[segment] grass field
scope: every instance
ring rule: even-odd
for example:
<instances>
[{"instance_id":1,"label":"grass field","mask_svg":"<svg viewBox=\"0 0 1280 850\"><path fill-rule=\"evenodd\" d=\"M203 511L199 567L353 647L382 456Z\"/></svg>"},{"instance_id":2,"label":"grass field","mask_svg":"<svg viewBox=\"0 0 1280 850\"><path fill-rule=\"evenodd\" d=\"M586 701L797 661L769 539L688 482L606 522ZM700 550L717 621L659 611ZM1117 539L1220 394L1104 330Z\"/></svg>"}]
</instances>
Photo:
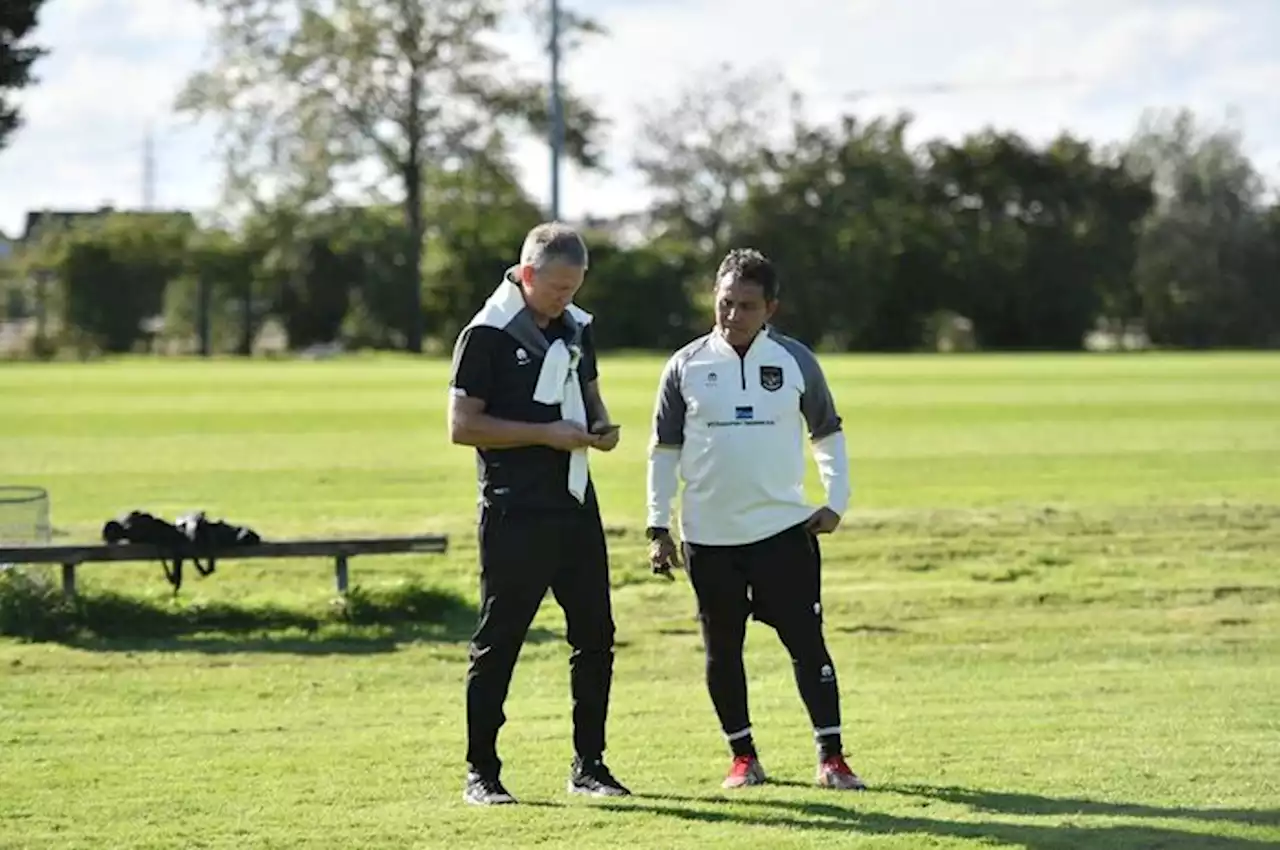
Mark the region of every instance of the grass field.
<instances>
[{"instance_id":1,"label":"grass field","mask_svg":"<svg viewBox=\"0 0 1280 850\"><path fill-rule=\"evenodd\" d=\"M415 576L439 593L440 623L349 625L325 617L334 593L325 561L224 563L209 579L190 579L177 606L238 606L251 627L266 610L315 614L317 624L275 616L276 628L146 638L85 635L55 644L0 640L0 848L649 848L1141 848L1229 850L1280 846L1280 356L1220 355L832 358L825 361L848 432L857 505L826 549L825 592L829 642L841 677L850 760L873 790L853 796L812 789L813 744L785 655L770 632L753 624L747 643L753 720L773 785L729 795L717 786L728 761L702 681L701 653L687 583L652 580L643 561L644 443L659 358L608 358L601 366L606 398L624 430L619 451L592 460L611 538L619 642L608 761L637 796L617 803L568 799L562 791L570 754L567 658L559 609L548 599L517 669L501 744L507 783L525 805L484 811L462 805L462 684L475 581L473 456L444 440L445 363L386 359L266 363L123 362L0 366L0 483L47 486L60 542L95 539L104 520L134 507L170 515L199 507L270 536L447 531L449 555L355 559L352 581L384 592ZM86 566L80 579L87 594L118 591L162 605L168 590L158 565Z\"/></svg>"}]
</instances>

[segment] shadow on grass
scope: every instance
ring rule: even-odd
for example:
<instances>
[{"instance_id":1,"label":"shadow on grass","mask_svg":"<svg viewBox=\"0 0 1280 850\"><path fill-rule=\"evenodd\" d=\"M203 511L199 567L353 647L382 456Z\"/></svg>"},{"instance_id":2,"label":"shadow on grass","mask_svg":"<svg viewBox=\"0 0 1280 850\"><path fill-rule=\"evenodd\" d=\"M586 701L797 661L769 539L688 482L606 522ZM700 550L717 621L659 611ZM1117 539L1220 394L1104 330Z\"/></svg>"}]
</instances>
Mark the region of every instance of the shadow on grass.
<instances>
[{"instance_id":1,"label":"shadow on grass","mask_svg":"<svg viewBox=\"0 0 1280 850\"><path fill-rule=\"evenodd\" d=\"M315 609L291 608L277 605L218 602L199 603L172 597L141 597L95 590L67 600L58 589L34 579L9 575L0 578L0 634L34 642L55 642L97 652L199 652L212 654L266 652L318 655L392 652L405 643L466 643L477 619L477 610L459 595L412 582L386 588L353 587L347 595ZM527 642L538 643L559 638L553 631L531 628Z\"/></svg>"},{"instance_id":2,"label":"shadow on grass","mask_svg":"<svg viewBox=\"0 0 1280 850\"><path fill-rule=\"evenodd\" d=\"M1056 798L1014 792L994 791L948 786L906 785L902 786L886 786L882 790L913 796L926 797L950 803L965 805L980 811L1022 815L1081 815L1117 817L1176 818L1234 822L1261 826L1280 826L1280 809L1213 809L1155 806L1144 804L1120 803L1074 798Z\"/></svg>"},{"instance_id":3,"label":"shadow on grass","mask_svg":"<svg viewBox=\"0 0 1280 850\"><path fill-rule=\"evenodd\" d=\"M986 846L1004 846L1039 850L1160 848L1164 850L1260 850L1277 846L1273 841L1219 836L1162 827L1135 825L1105 825L1093 827L1072 824L1046 825L984 821L958 821L860 811L857 803L866 796L846 796L848 805L757 798L751 794L732 797L689 798L676 795L637 795L635 803L606 803L601 806L620 813L635 812L699 823L778 827L790 830L870 836L902 836L909 833L932 838L972 839ZM1101 807L1095 814L1114 815L1149 812L1160 817L1198 817L1201 811L1117 805L999 793L999 797L1043 801L1044 810L1007 810L1019 814L1075 814L1077 802ZM735 806L732 811L707 806L727 804ZM968 792L983 797L987 792Z\"/></svg>"}]
</instances>

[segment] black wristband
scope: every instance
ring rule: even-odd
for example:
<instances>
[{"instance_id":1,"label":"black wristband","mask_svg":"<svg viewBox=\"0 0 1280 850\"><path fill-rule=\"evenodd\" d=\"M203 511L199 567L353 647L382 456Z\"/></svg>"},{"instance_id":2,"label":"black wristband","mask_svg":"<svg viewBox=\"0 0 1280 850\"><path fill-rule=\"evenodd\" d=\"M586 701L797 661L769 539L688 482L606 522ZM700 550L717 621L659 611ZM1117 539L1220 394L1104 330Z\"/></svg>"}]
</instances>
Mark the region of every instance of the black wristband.
<instances>
[{"instance_id":1,"label":"black wristband","mask_svg":"<svg viewBox=\"0 0 1280 850\"><path fill-rule=\"evenodd\" d=\"M652 541L664 536L669 536L669 531L667 528L655 527L651 526L646 528L645 535L647 540Z\"/></svg>"}]
</instances>

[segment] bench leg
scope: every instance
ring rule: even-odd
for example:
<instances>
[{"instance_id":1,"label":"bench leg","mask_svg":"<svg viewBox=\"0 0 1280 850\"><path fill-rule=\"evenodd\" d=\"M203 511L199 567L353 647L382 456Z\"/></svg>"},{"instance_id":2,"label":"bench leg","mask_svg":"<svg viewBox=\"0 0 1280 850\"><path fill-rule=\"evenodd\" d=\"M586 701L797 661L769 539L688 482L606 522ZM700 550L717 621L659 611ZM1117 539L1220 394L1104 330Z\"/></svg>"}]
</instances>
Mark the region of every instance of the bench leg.
<instances>
[{"instance_id":1,"label":"bench leg","mask_svg":"<svg viewBox=\"0 0 1280 850\"><path fill-rule=\"evenodd\" d=\"M71 563L61 565L62 588L64 595L68 598L74 598L76 595L76 574L75 576L76 565Z\"/></svg>"},{"instance_id":2,"label":"bench leg","mask_svg":"<svg viewBox=\"0 0 1280 850\"><path fill-rule=\"evenodd\" d=\"M345 595L348 589L349 578L348 569L348 557L344 554L336 555L335 570L335 574L337 590L339 594Z\"/></svg>"}]
</instances>

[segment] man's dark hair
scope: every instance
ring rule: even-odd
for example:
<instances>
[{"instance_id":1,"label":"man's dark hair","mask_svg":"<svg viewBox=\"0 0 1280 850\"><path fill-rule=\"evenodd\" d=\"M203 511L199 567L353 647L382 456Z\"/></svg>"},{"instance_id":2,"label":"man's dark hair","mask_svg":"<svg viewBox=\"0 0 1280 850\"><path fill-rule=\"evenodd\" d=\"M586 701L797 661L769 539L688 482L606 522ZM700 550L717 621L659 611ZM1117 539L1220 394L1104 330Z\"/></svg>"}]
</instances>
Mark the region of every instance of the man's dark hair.
<instances>
[{"instance_id":1,"label":"man's dark hair","mask_svg":"<svg viewBox=\"0 0 1280 850\"><path fill-rule=\"evenodd\" d=\"M720 264L716 276L716 286L727 275L731 275L738 281L757 284L762 288L764 296L767 301L777 300L779 289L779 283L776 271L771 261L756 249L743 248L730 250Z\"/></svg>"}]
</instances>

